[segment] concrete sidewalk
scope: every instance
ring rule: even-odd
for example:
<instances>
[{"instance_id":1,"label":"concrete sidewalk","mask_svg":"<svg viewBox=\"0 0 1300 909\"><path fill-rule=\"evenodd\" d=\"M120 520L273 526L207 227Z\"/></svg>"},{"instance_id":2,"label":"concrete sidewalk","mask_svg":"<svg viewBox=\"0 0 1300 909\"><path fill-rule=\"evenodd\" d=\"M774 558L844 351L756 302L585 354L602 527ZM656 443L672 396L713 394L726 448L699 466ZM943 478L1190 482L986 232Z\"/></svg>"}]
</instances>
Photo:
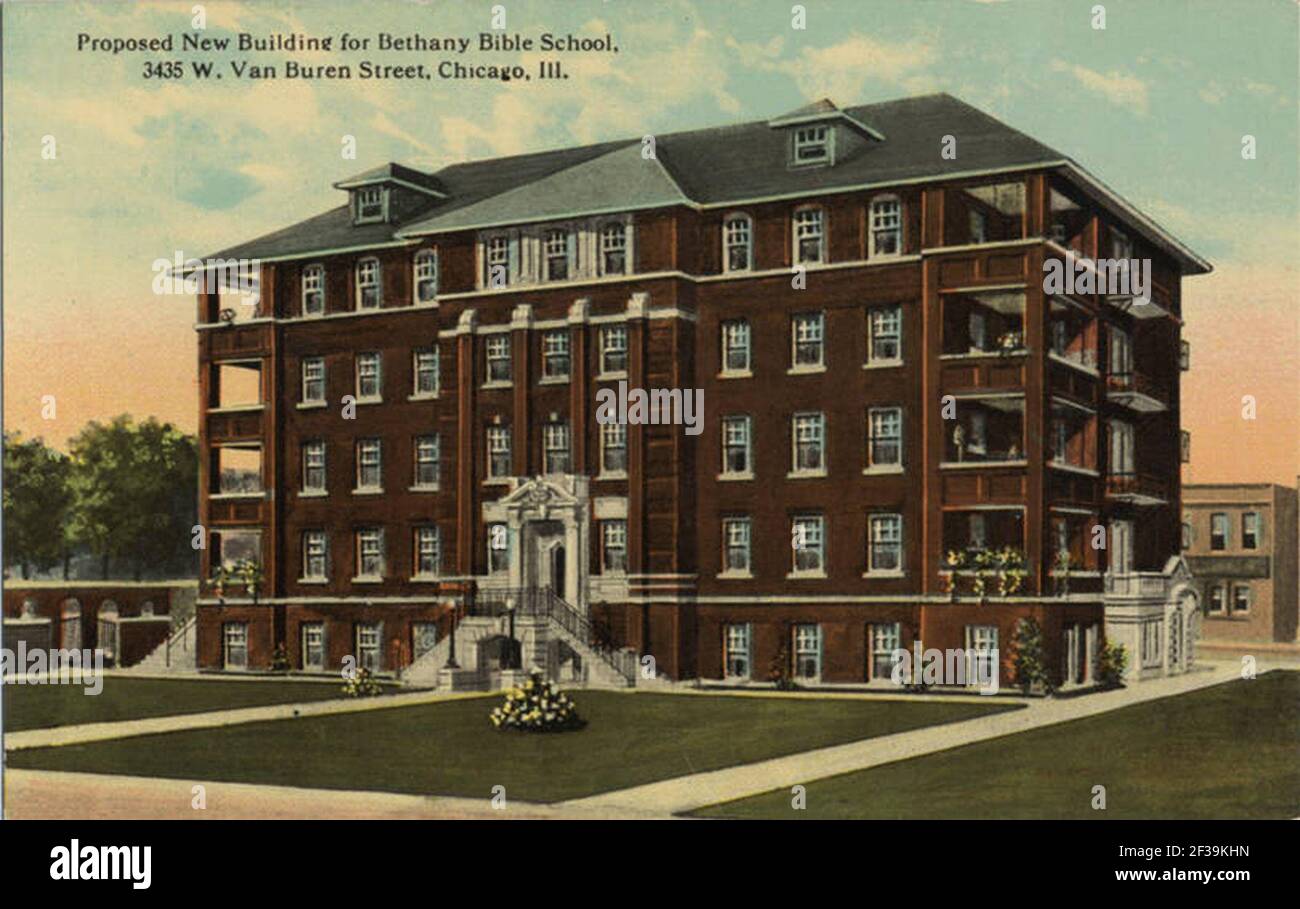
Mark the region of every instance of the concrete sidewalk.
<instances>
[{"instance_id":1,"label":"concrete sidewalk","mask_svg":"<svg viewBox=\"0 0 1300 909\"><path fill-rule=\"evenodd\" d=\"M1032 702L1024 709L840 745L721 770L681 777L556 804L562 812L661 812L674 814L851 772L1071 720L1100 714L1134 704L1184 693L1237 678L1235 665L1202 664L1186 675L1143 682L1122 689L1065 699L1048 699Z\"/></svg>"}]
</instances>

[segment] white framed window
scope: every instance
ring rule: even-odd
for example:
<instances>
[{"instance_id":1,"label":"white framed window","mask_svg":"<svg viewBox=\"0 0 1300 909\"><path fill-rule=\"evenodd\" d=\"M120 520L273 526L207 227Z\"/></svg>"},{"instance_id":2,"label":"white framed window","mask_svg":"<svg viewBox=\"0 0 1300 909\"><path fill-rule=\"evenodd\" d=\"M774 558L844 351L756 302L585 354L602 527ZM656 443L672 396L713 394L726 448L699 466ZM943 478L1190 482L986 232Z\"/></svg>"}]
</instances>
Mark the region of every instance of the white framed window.
<instances>
[{"instance_id":1,"label":"white framed window","mask_svg":"<svg viewBox=\"0 0 1300 909\"><path fill-rule=\"evenodd\" d=\"M420 577L435 577L439 575L441 563L441 540L439 527L434 526L420 526L415 529L415 557L416 575Z\"/></svg>"},{"instance_id":2,"label":"white framed window","mask_svg":"<svg viewBox=\"0 0 1300 909\"><path fill-rule=\"evenodd\" d=\"M509 532L507 523L489 523L487 527L488 570L490 574L500 574L509 571Z\"/></svg>"},{"instance_id":3,"label":"white framed window","mask_svg":"<svg viewBox=\"0 0 1300 909\"><path fill-rule=\"evenodd\" d=\"M356 373L356 396L359 401L379 401L382 395L381 355L377 352L363 352L356 355L355 363Z\"/></svg>"},{"instance_id":4,"label":"white framed window","mask_svg":"<svg viewBox=\"0 0 1300 909\"><path fill-rule=\"evenodd\" d=\"M722 350L722 373L727 374L739 374L748 373L751 368L751 356L750 329L748 321L744 319L722 321L720 327Z\"/></svg>"},{"instance_id":5,"label":"white framed window","mask_svg":"<svg viewBox=\"0 0 1300 909\"><path fill-rule=\"evenodd\" d=\"M384 560L384 533L382 528L369 527L356 530L356 546L357 560L356 565L357 577L368 579L382 578L385 569Z\"/></svg>"},{"instance_id":6,"label":"white framed window","mask_svg":"<svg viewBox=\"0 0 1300 909\"><path fill-rule=\"evenodd\" d=\"M601 522L602 544L601 548L602 558L601 564L603 573L624 573L627 568L626 537L626 522L622 520L606 520Z\"/></svg>"},{"instance_id":7,"label":"white framed window","mask_svg":"<svg viewBox=\"0 0 1300 909\"><path fill-rule=\"evenodd\" d=\"M901 306L892 305L868 309L868 336L867 343L868 363L874 365L902 363L902 329Z\"/></svg>"},{"instance_id":8,"label":"white framed window","mask_svg":"<svg viewBox=\"0 0 1300 909\"><path fill-rule=\"evenodd\" d=\"M873 258L897 256L902 252L902 219L901 203L897 196L880 196L872 200L870 206L870 243L869 256Z\"/></svg>"},{"instance_id":9,"label":"white framed window","mask_svg":"<svg viewBox=\"0 0 1300 909\"><path fill-rule=\"evenodd\" d=\"M626 326L617 325L603 327L600 331L601 365L601 373L607 375L621 374L626 372L628 364L628 334Z\"/></svg>"},{"instance_id":10,"label":"white framed window","mask_svg":"<svg viewBox=\"0 0 1300 909\"><path fill-rule=\"evenodd\" d=\"M301 362L302 392L302 404L320 404L325 402L325 362L323 357L304 357Z\"/></svg>"},{"instance_id":11,"label":"white framed window","mask_svg":"<svg viewBox=\"0 0 1300 909\"><path fill-rule=\"evenodd\" d=\"M548 330L542 336L542 370L543 378L550 379L567 379L570 374L570 339L568 330L564 329Z\"/></svg>"},{"instance_id":12,"label":"white framed window","mask_svg":"<svg viewBox=\"0 0 1300 909\"><path fill-rule=\"evenodd\" d=\"M358 491L378 491L382 489L382 441L376 438L358 439L356 446L357 472L356 479Z\"/></svg>"},{"instance_id":13,"label":"white framed window","mask_svg":"<svg viewBox=\"0 0 1300 909\"><path fill-rule=\"evenodd\" d=\"M223 626L223 664L225 669L248 669L248 627L246 622L225 622Z\"/></svg>"},{"instance_id":14,"label":"white framed window","mask_svg":"<svg viewBox=\"0 0 1300 909\"><path fill-rule=\"evenodd\" d=\"M825 317L823 312L797 313L791 317L791 342L792 346L791 361L793 369L820 367L825 365L824 325Z\"/></svg>"},{"instance_id":15,"label":"white framed window","mask_svg":"<svg viewBox=\"0 0 1300 909\"><path fill-rule=\"evenodd\" d=\"M510 427L506 426L490 426L487 430L488 477L492 479L505 478L511 476L512 467Z\"/></svg>"},{"instance_id":16,"label":"white framed window","mask_svg":"<svg viewBox=\"0 0 1300 909\"><path fill-rule=\"evenodd\" d=\"M599 235L599 244L601 275L619 275L628 273L627 244L627 236L628 226L623 223L612 223L602 226Z\"/></svg>"},{"instance_id":17,"label":"white framed window","mask_svg":"<svg viewBox=\"0 0 1300 909\"><path fill-rule=\"evenodd\" d=\"M894 653L901 648L901 623L875 623L870 626L870 680L891 680L894 666Z\"/></svg>"},{"instance_id":18,"label":"white framed window","mask_svg":"<svg viewBox=\"0 0 1300 909\"><path fill-rule=\"evenodd\" d=\"M824 163L831 161L831 131L828 125L811 125L797 128L793 132L793 164L800 165Z\"/></svg>"},{"instance_id":19,"label":"white framed window","mask_svg":"<svg viewBox=\"0 0 1300 909\"><path fill-rule=\"evenodd\" d=\"M359 224L386 220L388 198L387 189L382 186L364 186L353 191L353 208L354 222Z\"/></svg>"},{"instance_id":20,"label":"white framed window","mask_svg":"<svg viewBox=\"0 0 1300 909\"><path fill-rule=\"evenodd\" d=\"M898 407L869 408L867 421L868 439L867 438L868 467L902 466L902 409Z\"/></svg>"},{"instance_id":21,"label":"white framed window","mask_svg":"<svg viewBox=\"0 0 1300 909\"><path fill-rule=\"evenodd\" d=\"M417 396L435 396L439 393L440 385L439 377L440 365L440 352L437 346L416 349L413 354L413 370L414 384L413 393Z\"/></svg>"},{"instance_id":22,"label":"white framed window","mask_svg":"<svg viewBox=\"0 0 1300 909\"><path fill-rule=\"evenodd\" d=\"M751 677L751 625L747 623L733 623L725 626L725 643L724 658L725 676L728 678L746 680Z\"/></svg>"},{"instance_id":23,"label":"white framed window","mask_svg":"<svg viewBox=\"0 0 1300 909\"><path fill-rule=\"evenodd\" d=\"M898 514L872 514L868 520L868 545L867 564L869 573L900 573L902 569L902 516Z\"/></svg>"},{"instance_id":24,"label":"white framed window","mask_svg":"<svg viewBox=\"0 0 1300 909\"><path fill-rule=\"evenodd\" d=\"M552 422L543 425L543 442L545 473L550 474L563 474L568 473L570 440L568 424L563 422Z\"/></svg>"},{"instance_id":25,"label":"white framed window","mask_svg":"<svg viewBox=\"0 0 1300 909\"><path fill-rule=\"evenodd\" d=\"M414 271L413 278L416 294L416 302L423 304L435 302L438 291L438 259L436 250L423 250L415 256L413 267Z\"/></svg>"},{"instance_id":26,"label":"white framed window","mask_svg":"<svg viewBox=\"0 0 1300 909\"><path fill-rule=\"evenodd\" d=\"M1251 588L1247 585L1243 585L1239 584L1234 586L1233 593L1232 614L1246 614L1250 612L1251 598Z\"/></svg>"},{"instance_id":27,"label":"white framed window","mask_svg":"<svg viewBox=\"0 0 1300 909\"><path fill-rule=\"evenodd\" d=\"M571 233L564 229L551 229L546 231L543 237L543 256L545 281L564 281L569 279L571 252Z\"/></svg>"},{"instance_id":28,"label":"white framed window","mask_svg":"<svg viewBox=\"0 0 1300 909\"><path fill-rule=\"evenodd\" d=\"M306 580L325 580L328 576L328 543L326 531L320 530L307 530L302 534L303 555L302 578Z\"/></svg>"},{"instance_id":29,"label":"white framed window","mask_svg":"<svg viewBox=\"0 0 1300 909\"><path fill-rule=\"evenodd\" d=\"M321 493L326 491L327 478L326 469L326 443L322 440L311 440L303 443L302 450L302 491Z\"/></svg>"},{"instance_id":30,"label":"white framed window","mask_svg":"<svg viewBox=\"0 0 1300 909\"><path fill-rule=\"evenodd\" d=\"M373 674L381 671L382 664L381 629L381 623L356 623L355 630L356 651L358 668L364 668Z\"/></svg>"},{"instance_id":31,"label":"white framed window","mask_svg":"<svg viewBox=\"0 0 1300 909\"><path fill-rule=\"evenodd\" d=\"M796 264L818 264L825 261L824 225L824 211L819 207L798 209L794 214L794 260Z\"/></svg>"},{"instance_id":32,"label":"white framed window","mask_svg":"<svg viewBox=\"0 0 1300 909\"><path fill-rule=\"evenodd\" d=\"M797 474L804 473L824 473L827 467L824 454L825 418L823 413L805 412L792 415L792 472Z\"/></svg>"},{"instance_id":33,"label":"white framed window","mask_svg":"<svg viewBox=\"0 0 1300 909\"><path fill-rule=\"evenodd\" d=\"M302 315L322 315L325 311L325 271L322 265L317 264L307 266L302 272Z\"/></svg>"},{"instance_id":34,"label":"white framed window","mask_svg":"<svg viewBox=\"0 0 1300 909\"><path fill-rule=\"evenodd\" d=\"M487 367L487 382L511 382L512 373L511 336L505 333L498 333L488 336L485 342Z\"/></svg>"},{"instance_id":35,"label":"white framed window","mask_svg":"<svg viewBox=\"0 0 1300 909\"><path fill-rule=\"evenodd\" d=\"M722 451L723 455L722 474L728 476L752 476L752 458L751 417L747 415L729 415L722 418Z\"/></svg>"},{"instance_id":36,"label":"white framed window","mask_svg":"<svg viewBox=\"0 0 1300 909\"><path fill-rule=\"evenodd\" d=\"M967 625L966 630L966 647L970 661L966 673L968 682L980 678L993 679L999 668L999 634L998 627L994 625Z\"/></svg>"},{"instance_id":37,"label":"white framed window","mask_svg":"<svg viewBox=\"0 0 1300 909\"><path fill-rule=\"evenodd\" d=\"M819 624L796 624L793 629L794 643L794 675L798 678L808 680L819 680L822 672L822 630Z\"/></svg>"},{"instance_id":38,"label":"white framed window","mask_svg":"<svg viewBox=\"0 0 1300 909\"><path fill-rule=\"evenodd\" d=\"M738 272L750 270L753 266L752 237L752 222L749 216L742 214L735 214L727 217L723 225L723 263L725 272Z\"/></svg>"},{"instance_id":39,"label":"white framed window","mask_svg":"<svg viewBox=\"0 0 1300 909\"><path fill-rule=\"evenodd\" d=\"M1226 612L1226 590L1225 585L1217 584L1211 587L1209 591L1209 602L1208 611L1213 614L1222 614Z\"/></svg>"},{"instance_id":40,"label":"white framed window","mask_svg":"<svg viewBox=\"0 0 1300 909\"><path fill-rule=\"evenodd\" d=\"M497 288L509 286L511 280L511 262L510 239L503 235L488 237L484 243L484 286L488 288Z\"/></svg>"},{"instance_id":41,"label":"white framed window","mask_svg":"<svg viewBox=\"0 0 1300 909\"><path fill-rule=\"evenodd\" d=\"M824 516L817 514L796 515L792 520L791 541L793 557L793 574L822 574L825 570Z\"/></svg>"},{"instance_id":42,"label":"white framed window","mask_svg":"<svg viewBox=\"0 0 1300 909\"><path fill-rule=\"evenodd\" d=\"M618 474L625 473L627 469L627 428L625 423L609 423L601 425L600 434L601 474Z\"/></svg>"},{"instance_id":43,"label":"white framed window","mask_svg":"<svg viewBox=\"0 0 1300 909\"><path fill-rule=\"evenodd\" d=\"M437 489L440 478L440 436L435 434L417 436L414 441L414 487L420 489Z\"/></svg>"},{"instance_id":44,"label":"white framed window","mask_svg":"<svg viewBox=\"0 0 1300 909\"><path fill-rule=\"evenodd\" d=\"M357 310L378 309L382 304L381 275L381 267L377 258L367 258L359 261L356 266Z\"/></svg>"},{"instance_id":45,"label":"white framed window","mask_svg":"<svg viewBox=\"0 0 1300 909\"><path fill-rule=\"evenodd\" d=\"M751 519L746 516L733 516L722 519L723 547L723 560L722 569L724 573L747 574L751 571Z\"/></svg>"},{"instance_id":46,"label":"white framed window","mask_svg":"<svg viewBox=\"0 0 1300 909\"><path fill-rule=\"evenodd\" d=\"M1254 550L1258 548L1260 540L1261 517L1258 512L1244 512L1242 516L1242 541L1241 545L1243 549Z\"/></svg>"},{"instance_id":47,"label":"white framed window","mask_svg":"<svg viewBox=\"0 0 1300 909\"><path fill-rule=\"evenodd\" d=\"M325 633L324 624L320 622L307 622L300 625L301 656L301 668L306 671L324 671L325 665Z\"/></svg>"},{"instance_id":48,"label":"white framed window","mask_svg":"<svg viewBox=\"0 0 1300 909\"><path fill-rule=\"evenodd\" d=\"M1230 540L1230 523L1227 513L1211 513L1211 529L1210 546L1211 550L1224 550L1228 548Z\"/></svg>"}]
</instances>

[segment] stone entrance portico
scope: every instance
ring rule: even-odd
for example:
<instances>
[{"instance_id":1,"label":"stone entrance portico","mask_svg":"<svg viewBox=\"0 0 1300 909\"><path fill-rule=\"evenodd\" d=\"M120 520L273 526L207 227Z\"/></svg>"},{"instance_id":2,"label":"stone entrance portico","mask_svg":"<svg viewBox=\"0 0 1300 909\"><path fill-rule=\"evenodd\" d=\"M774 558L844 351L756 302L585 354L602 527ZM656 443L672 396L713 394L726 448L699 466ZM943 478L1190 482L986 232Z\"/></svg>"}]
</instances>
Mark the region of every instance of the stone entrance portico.
<instances>
[{"instance_id":1,"label":"stone entrance portico","mask_svg":"<svg viewBox=\"0 0 1300 909\"><path fill-rule=\"evenodd\" d=\"M510 478L510 492L499 500L482 504L484 521L507 524L509 561L508 572L501 586L512 588L548 587L585 616L588 610L588 552L590 536L587 476L561 475Z\"/></svg>"}]
</instances>

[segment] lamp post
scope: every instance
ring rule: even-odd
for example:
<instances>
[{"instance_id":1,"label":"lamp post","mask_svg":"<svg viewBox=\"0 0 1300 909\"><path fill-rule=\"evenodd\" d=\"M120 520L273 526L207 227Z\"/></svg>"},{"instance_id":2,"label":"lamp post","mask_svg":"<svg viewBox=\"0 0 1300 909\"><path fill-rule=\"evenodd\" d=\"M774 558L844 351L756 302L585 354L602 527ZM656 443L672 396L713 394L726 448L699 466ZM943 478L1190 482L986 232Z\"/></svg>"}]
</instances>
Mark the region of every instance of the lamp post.
<instances>
[{"instance_id":1,"label":"lamp post","mask_svg":"<svg viewBox=\"0 0 1300 909\"><path fill-rule=\"evenodd\" d=\"M449 656L444 668L451 669L459 669L456 659L456 644L457 604L455 600L450 601L452 615L449 646Z\"/></svg>"},{"instance_id":2,"label":"lamp post","mask_svg":"<svg viewBox=\"0 0 1300 909\"><path fill-rule=\"evenodd\" d=\"M502 668L513 669L519 669L519 661L517 657L518 647L515 637L515 612L516 604L513 596L507 596L505 605L508 621L508 642L506 656L506 665Z\"/></svg>"}]
</instances>

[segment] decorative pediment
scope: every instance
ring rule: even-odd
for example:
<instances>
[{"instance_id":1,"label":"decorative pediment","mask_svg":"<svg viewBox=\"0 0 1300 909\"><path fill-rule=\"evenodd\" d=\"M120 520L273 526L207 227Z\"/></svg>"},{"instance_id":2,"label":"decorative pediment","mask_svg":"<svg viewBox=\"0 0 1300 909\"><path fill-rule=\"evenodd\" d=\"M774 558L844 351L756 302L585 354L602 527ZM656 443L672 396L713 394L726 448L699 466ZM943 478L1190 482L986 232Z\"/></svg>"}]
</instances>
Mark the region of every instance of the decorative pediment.
<instances>
[{"instance_id":1,"label":"decorative pediment","mask_svg":"<svg viewBox=\"0 0 1300 909\"><path fill-rule=\"evenodd\" d=\"M515 489L501 500L500 504L512 509L535 510L543 512L553 509L575 508L583 503L572 491L565 489L563 481L538 476L519 481Z\"/></svg>"},{"instance_id":2,"label":"decorative pediment","mask_svg":"<svg viewBox=\"0 0 1300 909\"><path fill-rule=\"evenodd\" d=\"M1173 555L1167 562L1162 573L1173 583L1190 582L1193 576L1186 560L1180 555Z\"/></svg>"}]
</instances>

